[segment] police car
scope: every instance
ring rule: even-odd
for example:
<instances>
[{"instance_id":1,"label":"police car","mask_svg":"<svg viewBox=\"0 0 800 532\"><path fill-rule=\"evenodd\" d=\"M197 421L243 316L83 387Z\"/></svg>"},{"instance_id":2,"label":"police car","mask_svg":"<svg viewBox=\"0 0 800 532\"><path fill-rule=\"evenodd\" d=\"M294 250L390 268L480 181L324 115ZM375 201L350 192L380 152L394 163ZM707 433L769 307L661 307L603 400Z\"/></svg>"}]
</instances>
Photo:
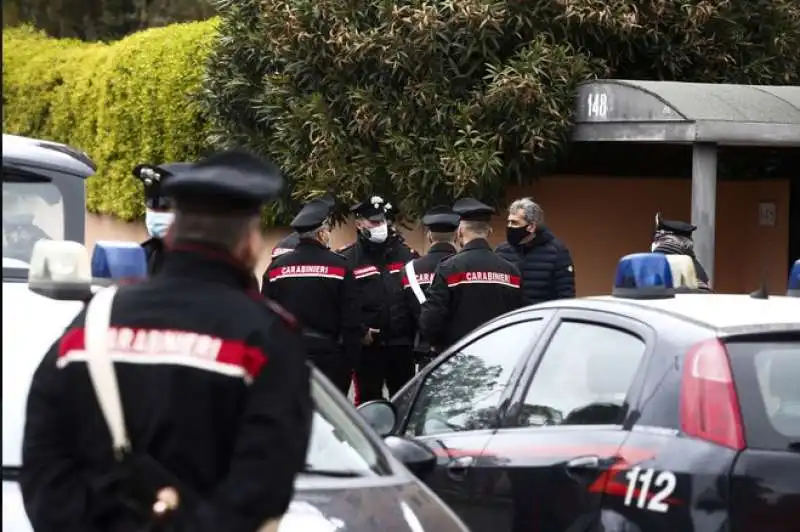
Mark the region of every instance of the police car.
<instances>
[{"instance_id":1,"label":"police car","mask_svg":"<svg viewBox=\"0 0 800 532\"><path fill-rule=\"evenodd\" d=\"M31 378L42 357L83 306L79 299L122 277L145 271L143 252L135 243L103 242L97 244L91 262L84 246L85 180L94 170L86 155L60 144L3 135L3 464L3 531L31 532L16 479L19 471L26 399ZM277 532L334 532L340 530L366 532L381 529L414 532L434 531L466 532L464 525L412 472L422 476L434 467L435 454L419 442L393 436L382 442L332 386L315 370L312 385L315 413L306 470L296 478L296 495ZM138 257L139 264L131 264L131 257Z\"/></svg>"},{"instance_id":2,"label":"police car","mask_svg":"<svg viewBox=\"0 0 800 532\"><path fill-rule=\"evenodd\" d=\"M556 301L528 307L502 316L476 330L446 351L387 403L379 401L361 405L360 412L383 433L415 438L433 448L438 458L436 468L426 481L459 515L471 530L518 531L721 531L786 532L800 530L800 297L686 293L673 289L674 265L663 255L647 253L624 257L620 264L613 296ZM789 295L800 295L800 260L792 271Z\"/></svg>"}]
</instances>

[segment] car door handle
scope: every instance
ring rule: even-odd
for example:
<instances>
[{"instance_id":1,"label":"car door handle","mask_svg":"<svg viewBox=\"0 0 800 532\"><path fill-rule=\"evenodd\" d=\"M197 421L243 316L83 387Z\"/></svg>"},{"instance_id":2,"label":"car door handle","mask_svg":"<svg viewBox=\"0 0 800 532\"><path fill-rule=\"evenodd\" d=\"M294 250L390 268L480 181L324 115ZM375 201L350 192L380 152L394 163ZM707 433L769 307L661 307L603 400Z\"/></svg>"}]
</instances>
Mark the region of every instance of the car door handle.
<instances>
[{"instance_id":1,"label":"car door handle","mask_svg":"<svg viewBox=\"0 0 800 532\"><path fill-rule=\"evenodd\" d=\"M583 457L578 457L571 460L566 464L567 473L571 476L576 477L584 477L591 474L595 474L599 470L600 464L600 460L598 456L581 456Z\"/></svg>"},{"instance_id":2,"label":"car door handle","mask_svg":"<svg viewBox=\"0 0 800 532\"><path fill-rule=\"evenodd\" d=\"M475 461L475 458L470 456L464 456L462 457L454 458L447 464L446 469L448 477L452 480L457 481L462 481L467 477L469 470Z\"/></svg>"}]
</instances>

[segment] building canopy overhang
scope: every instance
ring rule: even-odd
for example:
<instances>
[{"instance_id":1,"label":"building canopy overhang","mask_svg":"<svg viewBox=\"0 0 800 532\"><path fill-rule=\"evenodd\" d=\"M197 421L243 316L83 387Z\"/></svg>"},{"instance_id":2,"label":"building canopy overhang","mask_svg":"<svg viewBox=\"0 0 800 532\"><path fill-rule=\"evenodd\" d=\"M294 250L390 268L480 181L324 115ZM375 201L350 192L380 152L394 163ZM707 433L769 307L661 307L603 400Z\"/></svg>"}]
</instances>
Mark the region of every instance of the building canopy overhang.
<instances>
[{"instance_id":1,"label":"building canopy overhang","mask_svg":"<svg viewBox=\"0 0 800 532\"><path fill-rule=\"evenodd\" d=\"M584 83L579 87L575 113L575 125L571 139L578 142L599 142L616 141L688 144L703 143L734 146L740 145L782 147L800 146L800 87L692 83L657 81L596 80Z\"/></svg>"}]
</instances>

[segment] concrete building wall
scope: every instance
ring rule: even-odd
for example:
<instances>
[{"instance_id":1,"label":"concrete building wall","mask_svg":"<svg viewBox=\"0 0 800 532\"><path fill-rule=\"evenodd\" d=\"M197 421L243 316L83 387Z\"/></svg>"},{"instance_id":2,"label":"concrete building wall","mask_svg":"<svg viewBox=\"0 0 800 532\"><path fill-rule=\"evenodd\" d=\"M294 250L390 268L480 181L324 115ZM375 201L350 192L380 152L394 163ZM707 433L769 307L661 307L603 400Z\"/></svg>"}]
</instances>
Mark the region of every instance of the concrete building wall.
<instances>
[{"instance_id":1,"label":"concrete building wall","mask_svg":"<svg viewBox=\"0 0 800 532\"><path fill-rule=\"evenodd\" d=\"M547 226L570 247L575 264L578 294L582 296L606 294L610 289L618 259L625 254L646 251L649 247L656 212L660 210L666 218L688 220L690 216L691 182L686 179L593 178L562 176L543 179L528 187L508 189L508 199L529 194L545 208ZM789 180L758 180L760 181L719 182L715 288L721 292L748 292L756 290L765 274L771 294L786 293L789 229ZM89 246L102 239L113 239L143 241L147 236L142 223L125 223L113 218L88 215L86 237ZM759 227L758 206L759 202L774 202L778 210L775 227ZM353 240L354 232L351 226L344 226L335 231L333 244L336 248ZM422 231L415 228L404 232L410 245L421 252L425 251ZM495 245L504 239L505 213L494 220L495 230L491 240ZM270 248L290 230L284 228L269 231ZM270 259L266 255L259 269L263 271Z\"/></svg>"}]
</instances>

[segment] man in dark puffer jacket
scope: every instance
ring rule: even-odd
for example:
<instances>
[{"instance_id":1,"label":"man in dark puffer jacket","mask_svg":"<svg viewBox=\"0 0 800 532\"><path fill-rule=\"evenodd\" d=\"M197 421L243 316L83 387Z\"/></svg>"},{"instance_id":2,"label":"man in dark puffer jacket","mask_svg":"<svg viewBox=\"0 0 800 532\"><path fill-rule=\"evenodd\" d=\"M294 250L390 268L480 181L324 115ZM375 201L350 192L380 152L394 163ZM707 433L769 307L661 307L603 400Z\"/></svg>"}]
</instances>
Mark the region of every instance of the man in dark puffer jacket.
<instances>
[{"instance_id":1,"label":"man in dark puffer jacket","mask_svg":"<svg viewBox=\"0 0 800 532\"><path fill-rule=\"evenodd\" d=\"M530 198L523 198L513 202L509 208L507 235L507 241L497 247L496 253L518 267L522 276L522 290L525 304L533 304L557 299L574 298L575 292L574 266L568 248L544 226L544 210Z\"/></svg>"}]
</instances>

